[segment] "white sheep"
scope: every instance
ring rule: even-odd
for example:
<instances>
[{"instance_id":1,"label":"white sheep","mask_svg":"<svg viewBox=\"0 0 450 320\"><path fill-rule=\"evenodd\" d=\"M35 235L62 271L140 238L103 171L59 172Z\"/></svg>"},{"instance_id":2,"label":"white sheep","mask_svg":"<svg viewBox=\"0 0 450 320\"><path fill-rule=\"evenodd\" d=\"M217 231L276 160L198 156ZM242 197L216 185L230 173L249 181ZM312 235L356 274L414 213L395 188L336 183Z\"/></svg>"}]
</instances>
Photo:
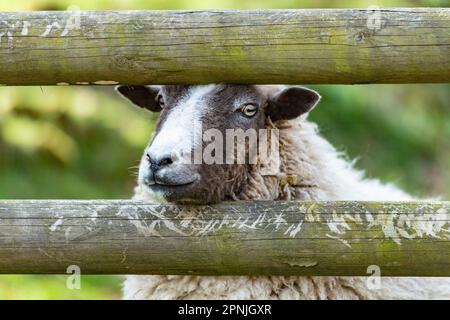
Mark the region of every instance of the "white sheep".
<instances>
[{"instance_id":1,"label":"white sheep","mask_svg":"<svg viewBox=\"0 0 450 320\"><path fill-rule=\"evenodd\" d=\"M204 86L164 86L158 87L136 86L119 86L118 91L136 105L154 111L162 111L157 124L155 135L143 155L134 199L150 201L165 201L209 203L228 200L412 200L411 196L392 185L383 184L376 180L364 178L364 173L355 169L318 133L317 126L306 119L307 114L321 98L315 91L300 87L233 85L208 85ZM450 299L450 278L421 278L415 277L399 278L387 277L382 279L381 290L372 290L368 288L365 277L230 276L128 276L124 284L124 299L380 299ZM225 133L227 128L279 130L279 163L271 174L267 174L267 164L222 164L188 163L181 161L195 150L205 146L193 125L196 121L201 123L201 130L214 129L216 133ZM281 184L280 180L291 174L296 174L297 184Z\"/></svg>"}]
</instances>

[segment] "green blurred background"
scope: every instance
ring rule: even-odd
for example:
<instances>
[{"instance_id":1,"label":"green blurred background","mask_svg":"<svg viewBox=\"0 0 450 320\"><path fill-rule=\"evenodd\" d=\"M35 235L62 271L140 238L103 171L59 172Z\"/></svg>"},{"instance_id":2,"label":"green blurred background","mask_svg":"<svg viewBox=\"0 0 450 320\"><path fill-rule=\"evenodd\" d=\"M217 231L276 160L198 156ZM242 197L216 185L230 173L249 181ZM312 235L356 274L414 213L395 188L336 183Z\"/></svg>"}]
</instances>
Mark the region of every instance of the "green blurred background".
<instances>
[{"instance_id":1,"label":"green blurred background","mask_svg":"<svg viewBox=\"0 0 450 320\"><path fill-rule=\"evenodd\" d=\"M77 87L1 87L0 92L0 199L57 198L90 199L95 198L129 198L132 194L138 160L153 128L155 116L133 108L117 97L111 88ZM358 157L357 167L366 169L369 177L379 177L385 181L392 181L417 196L440 196L447 200L450 195L450 129L449 112L450 86L446 84L430 85L311 86L323 94L322 103L309 116L320 125L323 134L352 159ZM68 1L43 0L39 1L1 1L0 11L41 10L64 10L71 5L79 6L83 10L108 9L231 9L366 7L373 5L384 7L449 6L449 0L353 1L338 1L320 0L308 1L280 0L258 1L227 0L196 0L156 1L134 0L98 1L92 0ZM0 276L0 299L104 299L119 298L122 278L115 276L83 276L81 290L67 290L65 276Z\"/></svg>"}]
</instances>

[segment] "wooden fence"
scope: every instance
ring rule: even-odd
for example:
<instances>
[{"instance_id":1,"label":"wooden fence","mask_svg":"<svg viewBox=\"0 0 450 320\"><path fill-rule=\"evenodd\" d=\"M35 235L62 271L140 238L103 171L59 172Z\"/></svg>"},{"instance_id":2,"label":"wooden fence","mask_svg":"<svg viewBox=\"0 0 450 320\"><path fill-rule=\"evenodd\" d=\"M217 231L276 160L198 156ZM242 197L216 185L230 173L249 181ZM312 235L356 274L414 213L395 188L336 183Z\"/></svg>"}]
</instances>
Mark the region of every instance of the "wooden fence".
<instances>
[{"instance_id":1,"label":"wooden fence","mask_svg":"<svg viewBox=\"0 0 450 320\"><path fill-rule=\"evenodd\" d=\"M377 11L362 9L321 10L207 11L156 11L42 12L0 13L0 84L9 85L102 84L124 83L129 84L208 83L224 82L233 83L329 83L333 84L378 83L450 82L450 8L422 9L381 9Z\"/></svg>"},{"instance_id":2,"label":"wooden fence","mask_svg":"<svg viewBox=\"0 0 450 320\"><path fill-rule=\"evenodd\" d=\"M84 274L174 274L229 275L241 274L258 275L368 275L368 266L375 265L381 269L382 275L403 276L450 276L450 202L413 202L385 203L363 202L233 202L210 206L177 206L128 201L0 201L0 273L65 273L69 265L78 265Z\"/></svg>"},{"instance_id":3,"label":"wooden fence","mask_svg":"<svg viewBox=\"0 0 450 320\"><path fill-rule=\"evenodd\" d=\"M243 83L332 83L337 84L370 83L450 82L450 9L384 9L229 11L38 12L0 13L0 85L84 85L196 83L222 82ZM84 274L181 274L224 275L242 274L303 275L367 275L372 264L380 267L382 275L403 276L450 276L450 202L410 202L388 203L350 202L237 202L208 206L180 206L127 201L18 201L0 201L0 273L65 273L69 265L78 265Z\"/></svg>"}]
</instances>

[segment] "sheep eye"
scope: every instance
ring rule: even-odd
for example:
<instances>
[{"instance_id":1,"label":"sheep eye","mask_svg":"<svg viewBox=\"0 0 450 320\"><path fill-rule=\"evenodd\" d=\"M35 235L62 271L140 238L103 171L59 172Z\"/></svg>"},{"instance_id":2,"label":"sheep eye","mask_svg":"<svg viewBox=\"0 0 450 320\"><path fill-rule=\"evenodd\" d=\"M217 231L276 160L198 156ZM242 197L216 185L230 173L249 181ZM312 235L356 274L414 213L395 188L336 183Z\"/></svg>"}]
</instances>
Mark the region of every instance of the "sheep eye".
<instances>
[{"instance_id":1,"label":"sheep eye","mask_svg":"<svg viewBox=\"0 0 450 320\"><path fill-rule=\"evenodd\" d=\"M255 116L258 110L257 106L253 104L245 104L241 106L241 112L247 117L251 117Z\"/></svg>"},{"instance_id":2,"label":"sheep eye","mask_svg":"<svg viewBox=\"0 0 450 320\"><path fill-rule=\"evenodd\" d=\"M165 103L164 100L163 96L161 95L160 95L156 98L156 102L157 104L161 109L164 108Z\"/></svg>"}]
</instances>

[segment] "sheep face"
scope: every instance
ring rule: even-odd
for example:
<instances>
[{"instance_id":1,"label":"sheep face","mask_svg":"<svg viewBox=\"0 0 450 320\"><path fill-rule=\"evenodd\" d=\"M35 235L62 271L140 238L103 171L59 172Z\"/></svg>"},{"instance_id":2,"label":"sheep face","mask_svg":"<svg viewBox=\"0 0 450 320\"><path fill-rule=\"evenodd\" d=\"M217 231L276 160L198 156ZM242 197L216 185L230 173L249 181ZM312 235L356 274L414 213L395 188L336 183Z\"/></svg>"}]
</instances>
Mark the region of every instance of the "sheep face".
<instances>
[{"instance_id":1,"label":"sheep face","mask_svg":"<svg viewBox=\"0 0 450 320\"><path fill-rule=\"evenodd\" d=\"M220 85L188 86L175 85L157 86L119 86L116 90L135 104L148 110L160 113L154 134L142 157L139 172L138 183L168 201L202 203L211 203L233 198L242 188L246 181L249 172L258 160L255 157L258 143L262 138L261 131L265 130L268 116L274 122L293 119L309 111L319 100L319 95L311 90L299 87L286 88L277 86L232 85L218 84Z\"/></svg>"}]
</instances>

